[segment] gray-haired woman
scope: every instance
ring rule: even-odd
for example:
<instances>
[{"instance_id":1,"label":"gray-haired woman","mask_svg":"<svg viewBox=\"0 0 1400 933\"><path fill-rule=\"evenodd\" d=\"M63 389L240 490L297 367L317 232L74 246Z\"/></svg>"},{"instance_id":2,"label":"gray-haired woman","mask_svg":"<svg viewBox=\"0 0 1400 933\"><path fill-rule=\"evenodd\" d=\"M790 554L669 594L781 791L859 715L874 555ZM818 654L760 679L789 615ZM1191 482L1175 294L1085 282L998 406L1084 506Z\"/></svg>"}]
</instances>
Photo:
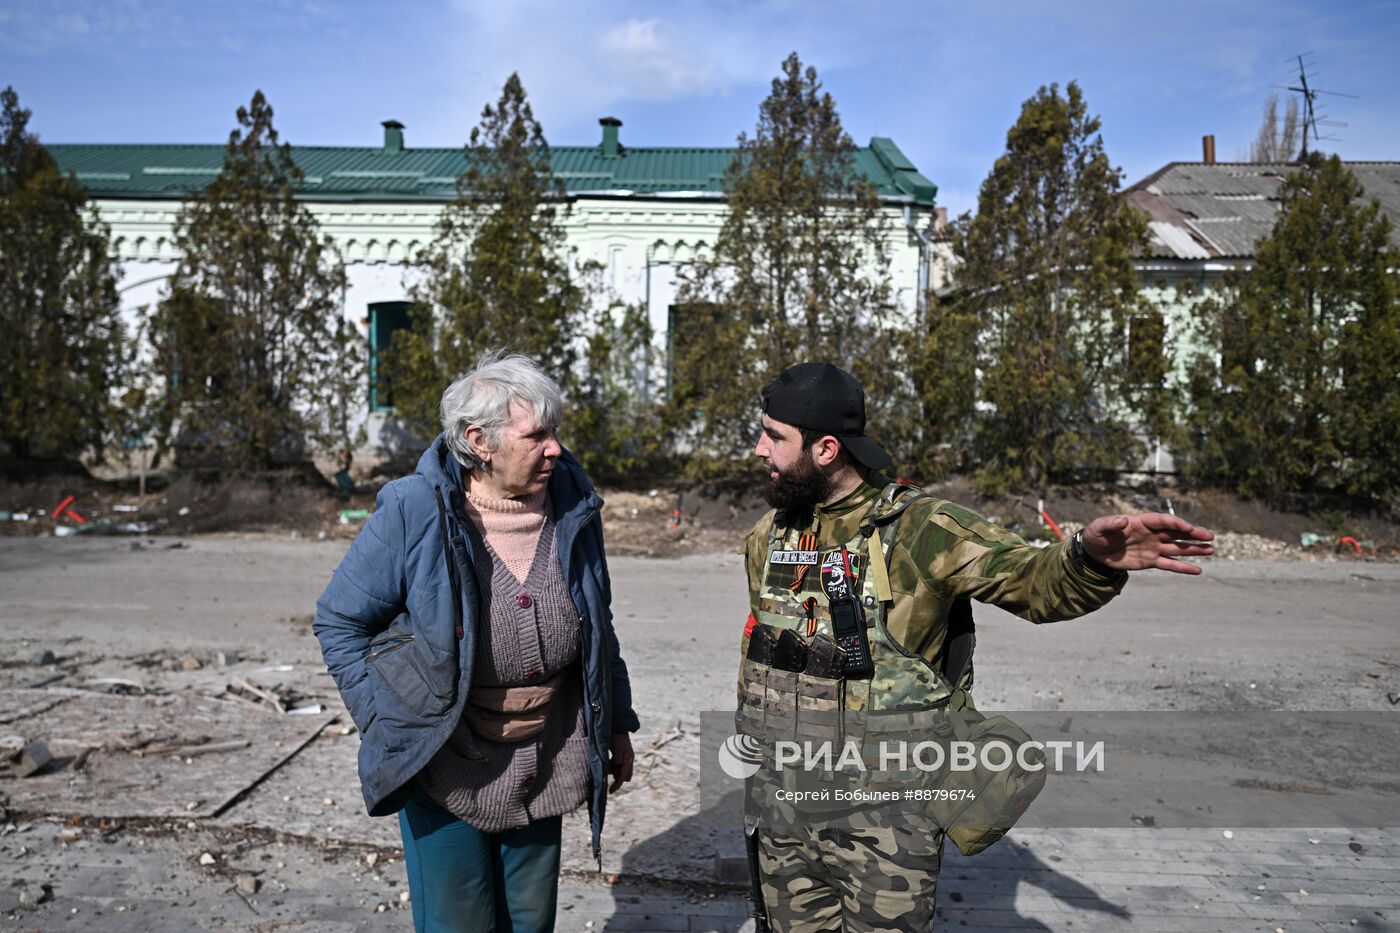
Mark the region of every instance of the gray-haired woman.
<instances>
[{"instance_id":1,"label":"gray-haired woman","mask_svg":"<svg viewBox=\"0 0 1400 933\"><path fill-rule=\"evenodd\" d=\"M420 930L552 930L556 905L562 815L589 802L594 856L598 857L610 772L613 792L632 775L631 733L639 728L610 612L611 595L599 514L602 504L576 461L554 436L563 410L558 387L532 360L493 351L442 394L443 433L422 456L415 474L390 483L318 602L315 627L327 664L361 733L359 776L370 815L399 812L415 925Z\"/></svg>"}]
</instances>

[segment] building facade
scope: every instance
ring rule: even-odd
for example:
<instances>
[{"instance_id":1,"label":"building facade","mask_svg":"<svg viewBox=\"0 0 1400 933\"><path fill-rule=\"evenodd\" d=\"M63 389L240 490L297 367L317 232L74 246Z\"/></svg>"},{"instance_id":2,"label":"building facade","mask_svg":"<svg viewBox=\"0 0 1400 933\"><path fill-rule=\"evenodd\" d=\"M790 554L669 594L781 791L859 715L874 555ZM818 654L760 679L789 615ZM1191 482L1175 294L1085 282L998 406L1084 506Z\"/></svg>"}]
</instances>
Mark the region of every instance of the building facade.
<instances>
[{"instance_id":1,"label":"building facade","mask_svg":"<svg viewBox=\"0 0 1400 933\"><path fill-rule=\"evenodd\" d=\"M721 182L736 150L725 148L634 148L623 145L620 120L604 117L596 146L550 148L551 169L564 185L571 209L563 221L569 247L579 261L595 261L603 271L603 285L620 301L644 305L659 340L670 332L680 269L712 248L727 210ZM373 357L397 327L405 325L414 269L408 263L433 240L440 211L456 198L456 183L466 166L463 148L408 148L401 123L385 121L381 147L294 147L293 157L306 176L297 194L341 252L349 284L344 312L364 333ZM177 262L174 227L181 200L205 187L221 169L223 145L110 145L58 144L47 146L63 171L72 171L89 192L98 213L108 225L122 266L122 307L131 313L160 301ZM910 313L915 313L924 287L943 265L932 260L936 189L888 138L875 138L855 153L856 169L877 186L888 231L891 261L889 272L897 301ZM371 436L377 438L380 418L371 417ZM371 410L385 408L371 396Z\"/></svg>"}]
</instances>

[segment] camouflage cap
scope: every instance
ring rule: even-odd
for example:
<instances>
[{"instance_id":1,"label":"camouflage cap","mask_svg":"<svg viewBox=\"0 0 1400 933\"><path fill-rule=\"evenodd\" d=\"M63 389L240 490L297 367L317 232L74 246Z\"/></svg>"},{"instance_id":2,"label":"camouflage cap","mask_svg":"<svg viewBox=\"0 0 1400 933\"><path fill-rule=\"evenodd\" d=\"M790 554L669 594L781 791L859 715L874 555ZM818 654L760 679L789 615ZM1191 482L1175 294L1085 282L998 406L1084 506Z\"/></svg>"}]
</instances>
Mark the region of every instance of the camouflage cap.
<instances>
[{"instance_id":1,"label":"camouflage cap","mask_svg":"<svg viewBox=\"0 0 1400 933\"><path fill-rule=\"evenodd\" d=\"M886 469L892 461L888 453L865 433L866 420L864 391L852 375L830 363L807 362L792 366L779 375L763 392L763 412L773 418L796 427L824 432L837 438L852 457L865 466L877 470Z\"/></svg>"}]
</instances>

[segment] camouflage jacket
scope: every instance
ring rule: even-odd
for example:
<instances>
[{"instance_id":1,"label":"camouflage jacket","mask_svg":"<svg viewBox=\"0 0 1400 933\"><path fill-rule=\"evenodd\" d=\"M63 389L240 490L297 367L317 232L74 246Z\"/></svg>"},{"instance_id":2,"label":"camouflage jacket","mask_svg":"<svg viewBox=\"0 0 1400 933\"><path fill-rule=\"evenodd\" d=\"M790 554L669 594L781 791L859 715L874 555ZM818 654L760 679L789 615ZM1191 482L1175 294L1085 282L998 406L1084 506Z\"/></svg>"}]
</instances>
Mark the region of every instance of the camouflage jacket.
<instances>
[{"instance_id":1,"label":"camouflage jacket","mask_svg":"<svg viewBox=\"0 0 1400 933\"><path fill-rule=\"evenodd\" d=\"M913 502L898 519L892 548L886 556L893 599L886 621L889 634L905 652L918 655L936 669L942 668L950 611L956 599L964 597L988 603L1038 624L1080 617L1103 606L1121 591L1128 574L1105 577L1084 567L1072 557L1068 541L1038 549L974 511L929 495ZM876 503L886 482L874 475L846 497L830 506L818 507L802 529L814 533L819 548L838 546L856 536L862 520ZM757 612L774 512L769 510L746 536L745 551L751 609ZM969 691L973 682L970 664L959 685Z\"/></svg>"}]
</instances>

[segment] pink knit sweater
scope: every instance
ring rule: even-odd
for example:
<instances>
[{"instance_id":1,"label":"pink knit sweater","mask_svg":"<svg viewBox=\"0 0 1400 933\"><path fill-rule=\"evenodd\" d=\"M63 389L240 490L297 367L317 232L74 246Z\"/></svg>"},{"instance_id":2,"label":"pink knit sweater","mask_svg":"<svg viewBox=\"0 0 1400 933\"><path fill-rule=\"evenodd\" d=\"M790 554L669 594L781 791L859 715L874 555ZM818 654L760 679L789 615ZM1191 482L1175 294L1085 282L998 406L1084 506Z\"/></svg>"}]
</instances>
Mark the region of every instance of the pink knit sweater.
<instances>
[{"instance_id":1,"label":"pink knit sweater","mask_svg":"<svg viewBox=\"0 0 1400 933\"><path fill-rule=\"evenodd\" d=\"M517 581L524 581L529 575L545 518L546 493L542 491L534 496L518 499L493 499L471 494L466 496L466 511L483 536Z\"/></svg>"}]
</instances>

